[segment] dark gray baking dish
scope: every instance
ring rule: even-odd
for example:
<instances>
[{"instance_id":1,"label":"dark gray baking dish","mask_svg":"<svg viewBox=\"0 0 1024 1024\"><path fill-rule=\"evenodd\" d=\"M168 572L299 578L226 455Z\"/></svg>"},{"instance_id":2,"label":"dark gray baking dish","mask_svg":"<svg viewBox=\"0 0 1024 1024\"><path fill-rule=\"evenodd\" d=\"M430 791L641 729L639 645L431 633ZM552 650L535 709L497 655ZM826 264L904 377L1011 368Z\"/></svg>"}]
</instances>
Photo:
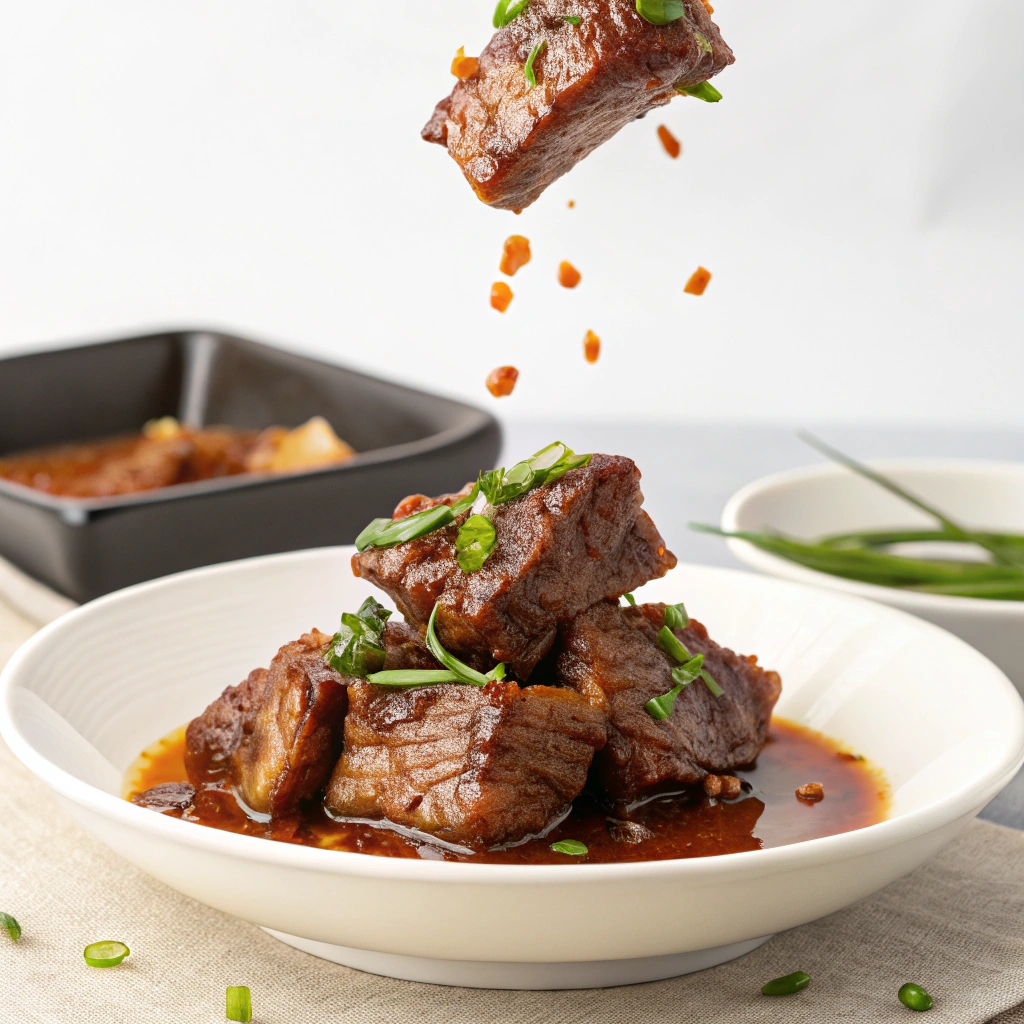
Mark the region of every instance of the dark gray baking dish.
<instances>
[{"instance_id":1,"label":"dark gray baking dish","mask_svg":"<svg viewBox=\"0 0 1024 1024\"><path fill-rule=\"evenodd\" d=\"M292 427L321 414L360 455L346 464L321 470L278 476L244 475L197 482L111 499L67 499L0 480L0 554L34 577L77 601L85 601L124 586L188 568L262 554L351 542L370 519L387 513L405 495L418 492L434 494L457 489L496 459L502 439L497 421L482 410L249 340L212 331L183 330L0 359L0 453L135 432L148 420L169 414L193 425L223 424L241 428Z\"/></svg>"}]
</instances>

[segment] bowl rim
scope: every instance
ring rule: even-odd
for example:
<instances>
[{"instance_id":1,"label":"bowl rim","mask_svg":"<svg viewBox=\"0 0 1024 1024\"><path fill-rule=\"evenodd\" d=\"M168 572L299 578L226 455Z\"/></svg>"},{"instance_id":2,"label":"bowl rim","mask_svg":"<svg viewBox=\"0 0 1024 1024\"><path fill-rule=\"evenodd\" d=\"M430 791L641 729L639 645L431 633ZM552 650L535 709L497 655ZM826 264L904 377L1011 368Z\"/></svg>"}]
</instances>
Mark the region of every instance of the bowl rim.
<instances>
[{"instance_id":1,"label":"bowl rim","mask_svg":"<svg viewBox=\"0 0 1024 1024\"><path fill-rule=\"evenodd\" d=\"M726 543L734 555L745 564L764 573L808 585L823 587L919 613L958 613L970 617L997 618L1014 620L1024 619L1024 602L923 593L847 579L802 566L760 549L750 542L737 538L727 538ZM734 492L725 504L720 519L720 528L728 532L753 528L740 523L749 502L773 490L784 490L796 484L817 480L846 478L851 475L849 470L829 462L823 462L774 473L755 479ZM1024 479L1024 464L1009 461L974 459L948 459L935 457L867 459L866 465L886 471L944 471L952 473L976 474Z\"/></svg>"},{"instance_id":2,"label":"bowl rim","mask_svg":"<svg viewBox=\"0 0 1024 1024\"><path fill-rule=\"evenodd\" d=\"M37 651L48 648L71 617L90 617L108 605L131 601L139 592L176 587L183 579L240 573L260 564L319 559L332 554L347 560L355 549L348 545L262 556L195 569L135 585L88 602L44 627L16 651L0 675L0 734L17 758L55 793L83 809L153 839L273 867L390 881L490 885L588 885L599 882L627 882L671 877L698 880L726 877L756 877L857 858L907 842L972 816L1010 781L1024 762L1024 703L1007 677L987 658L947 631L894 608L833 592L826 597L840 606L870 606L875 613L933 635L938 642L961 646L987 678L994 694L1003 693L1006 712L996 717L1005 748L1001 758L983 774L960 784L929 805L860 829L769 849L705 857L606 864L507 865L397 858L315 848L231 833L156 814L100 789L59 767L34 748L18 727L15 694ZM777 590L797 591L820 602L821 589L732 569L681 563L684 572Z\"/></svg>"}]
</instances>

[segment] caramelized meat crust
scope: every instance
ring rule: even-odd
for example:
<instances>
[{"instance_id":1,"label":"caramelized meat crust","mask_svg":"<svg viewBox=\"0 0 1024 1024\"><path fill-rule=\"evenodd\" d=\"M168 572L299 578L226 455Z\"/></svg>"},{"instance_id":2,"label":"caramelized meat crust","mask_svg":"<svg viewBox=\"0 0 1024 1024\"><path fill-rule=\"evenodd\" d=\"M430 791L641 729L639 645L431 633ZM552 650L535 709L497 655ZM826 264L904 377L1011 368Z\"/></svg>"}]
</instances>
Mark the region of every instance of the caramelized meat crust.
<instances>
[{"instance_id":1,"label":"caramelized meat crust","mask_svg":"<svg viewBox=\"0 0 1024 1024\"><path fill-rule=\"evenodd\" d=\"M446 146L481 200L492 206L518 211L530 205L551 184L627 124L677 96L676 88L703 83L733 62L733 56L701 0L689 0L684 17L666 26L655 26L638 15L634 0L533 0L524 12L496 33L480 55L477 73L456 84L450 96L440 102L421 134L425 140ZM523 71L531 51L541 42L545 46L533 61L536 85L532 86ZM564 21L567 14L580 18L578 26Z\"/></svg>"},{"instance_id":2,"label":"caramelized meat crust","mask_svg":"<svg viewBox=\"0 0 1024 1024\"><path fill-rule=\"evenodd\" d=\"M535 666L553 647L559 622L568 621L596 602L616 597L668 572L677 563L642 507L640 472L628 458L598 454L584 467L571 470L553 483L533 490L505 504L486 510L496 529L496 547L480 570L467 574L460 569L456 557L456 538L462 519L425 537L388 548L370 548L353 556L353 571L387 593L412 625L425 626L436 602L441 602L435 625L440 641L448 650L474 664L505 662L520 681L526 682ZM415 509L430 507L417 496Z\"/></svg>"},{"instance_id":3,"label":"caramelized meat crust","mask_svg":"<svg viewBox=\"0 0 1024 1024\"><path fill-rule=\"evenodd\" d=\"M690 684L678 695L671 716L659 722L644 709L647 701L672 689L674 660L658 646L657 635L663 625L665 605L655 603L628 609L602 602L562 628L555 668L557 678L607 712L609 719L608 743L595 759L591 780L612 805L623 808L663 791L672 791L701 782L708 773L723 774L754 761L765 743L771 713L782 689L779 674L759 668L755 657L743 657L714 643L702 624L692 619L686 628L673 631L693 655L704 654L704 665L725 693L716 699L701 679Z\"/></svg>"},{"instance_id":4,"label":"caramelized meat crust","mask_svg":"<svg viewBox=\"0 0 1024 1024\"><path fill-rule=\"evenodd\" d=\"M515 842L539 833L560 817L583 789L594 752L605 744L605 713L569 690L537 686L522 689L513 682L491 682L486 688L447 684L398 691L357 681L349 689L349 709L345 724L345 748L327 789L326 807L334 816L381 819L427 832L441 839L467 847L484 848Z\"/></svg>"},{"instance_id":5,"label":"caramelized meat crust","mask_svg":"<svg viewBox=\"0 0 1024 1024\"><path fill-rule=\"evenodd\" d=\"M192 784L181 782L168 782L153 786L143 792L132 795L131 801L139 806L162 813L172 811L181 811L190 807L193 803L196 791Z\"/></svg>"},{"instance_id":6,"label":"caramelized meat crust","mask_svg":"<svg viewBox=\"0 0 1024 1024\"><path fill-rule=\"evenodd\" d=\"M186 732L185 764L190 782L197 787L204 785L233 786L246 805L256 811L275 815L294 810L300 801L314 795L322 786L340 754L348 680L329 667L322 659L331 637L316 630L281 648L268 669L255 669L240 685L228 688L205 712L190 723Z\"/></svg>"}]
</instances>

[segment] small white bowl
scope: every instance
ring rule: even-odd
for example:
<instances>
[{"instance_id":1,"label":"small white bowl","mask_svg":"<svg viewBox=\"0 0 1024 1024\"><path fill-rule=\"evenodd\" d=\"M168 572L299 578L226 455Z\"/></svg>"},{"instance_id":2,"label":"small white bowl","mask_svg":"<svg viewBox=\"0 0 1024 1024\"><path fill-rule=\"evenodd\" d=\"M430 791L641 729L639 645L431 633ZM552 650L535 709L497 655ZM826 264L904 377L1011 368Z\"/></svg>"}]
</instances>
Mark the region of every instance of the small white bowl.
<instances>
[{"instance_id":1,"label":"small white bowl","mask_svg":"<svg viewBox=\"0 0 1024 1024\"><path fill-rule=\"evenodd\" d=\"M730 498L722 514L721 527L728 532L774 530L792 537L809 539L828 534L897 527L934 527L934 520L870 482L840 466L824 464L768 476L747 485ZM764 573L864 597L896 607L928 620L956 634L995 662L1024 694L1024 602L989 600L918 593L848 580L806 568L735 538L727 543L740 560ZM1024 533L1024 464L996 462L925 459L875 460L871 465L963 524L984 530Z\"/></svg>"},{"instance_id":2,"label":"small white bowl","mask_svg":"<svg viewBox=\"0 0 1024 1024\"><path fill-rule=\"evenodd\" d=\"M976 651L934 626L873 603L730 570L683 566L643 590L643 598L683 600L720 641L781 670L785 686L778 713L837 738L881 765L893 790L890 819L861 830L778 848L709 858L601 865L513 866L398 859L310 848L219 831L146 811L119 798L122 774L140 750L199 712L223 688L269 660L279 645L315 625L331 630L341 610L356 608L370 590L350 574L351 547L267 557L183 573L107 596L70 613L37 634L14 656L0 679L0 730L16 755L57 794L68 811L112 849L166 884L202 902L266 928L287 943L352 967L412 980L493 988L577 988L645 982L711 966L753 949L772 934L838 910L904 875L949 842L1014 775L1024 758L1024 705L1004 675Z\"/></svg>"}]
</instances>

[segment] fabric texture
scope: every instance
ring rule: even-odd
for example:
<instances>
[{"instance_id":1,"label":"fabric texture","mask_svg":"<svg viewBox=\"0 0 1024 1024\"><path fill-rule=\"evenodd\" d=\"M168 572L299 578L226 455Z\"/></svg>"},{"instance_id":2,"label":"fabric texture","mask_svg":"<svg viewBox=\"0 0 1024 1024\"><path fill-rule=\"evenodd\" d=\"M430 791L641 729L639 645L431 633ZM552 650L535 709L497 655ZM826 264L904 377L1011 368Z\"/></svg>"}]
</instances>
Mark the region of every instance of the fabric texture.
<instances>
[{"instance_id":1,"label":"fabric texture","mask_svg":"<svg viewBox=\"0 0 1024 1024\"><path fill-rule=\"evenodd\" d=\"M0 930L0 1022L26 1024L130 1024L152 1021L199 1024L224 1020L226 985L250 986L256 1024L479 1022L666 1024L690 1020L708 1024L907 1021L909 1012L895 999L898 987L909 980L923 985L936 999L929 1024L1024 1024L1024 834L980 821L920 870L845 911L781 935L740 960L688 977L631 987L577 992L495 992L416 984L372 976L322 961L282 945L255 927L194 902L146 876L81 830L0 742L0 909L16 917L24 931L16 945ZM123 940L133 952L122 965L105 971L86 966L81 953L87 944L103 939ZM798 969L811 974L811 986L795 996L771 999L758 992L765 981ZM0 602L0 641L11 645L29 636L35 625Z\"/></svg>"}]
</instances>

